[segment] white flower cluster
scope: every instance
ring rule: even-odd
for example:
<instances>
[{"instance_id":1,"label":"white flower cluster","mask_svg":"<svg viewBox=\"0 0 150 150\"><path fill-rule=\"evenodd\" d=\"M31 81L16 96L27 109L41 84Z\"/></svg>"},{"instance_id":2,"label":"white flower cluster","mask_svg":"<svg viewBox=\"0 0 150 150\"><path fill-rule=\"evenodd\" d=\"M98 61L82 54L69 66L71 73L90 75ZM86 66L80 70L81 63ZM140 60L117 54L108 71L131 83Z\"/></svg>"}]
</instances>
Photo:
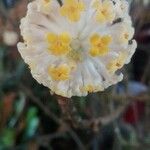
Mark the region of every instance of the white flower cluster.
<instances>
[{"instance_id":1,"label":"white flower cluster","mask_svg":"<svg viewBox=\"0 0 150 150\"><path fill-rule=\"evenodd\" d=\"M124 0L62 0L62 5L55 0L36 0L28 4L28 9L26 17L21 20L21 35L23 36L24 42L18 44L18 48L22 57L29 66L33 77L40 83L47 87L53 92L64 97L81 96L86 96L88 93L102 91L111 85L115 84L123 79L123 75L116 72L129 62L136 48L136 43L133 39L134 29L128 11L128 3Z\"/></svg>"},{"instance_id":2,"label":"white flower cluster","mask_svg":"<svg viewBox=\"0 0 150 150\"><path fill-rule=\"evenodd\" d=\"M6 45L11 46L17 45L15 44L17 43L19 38L17 33L14 31L5 30L2 35L3 39L3 41Z\"/></svg>"}]
</instances>

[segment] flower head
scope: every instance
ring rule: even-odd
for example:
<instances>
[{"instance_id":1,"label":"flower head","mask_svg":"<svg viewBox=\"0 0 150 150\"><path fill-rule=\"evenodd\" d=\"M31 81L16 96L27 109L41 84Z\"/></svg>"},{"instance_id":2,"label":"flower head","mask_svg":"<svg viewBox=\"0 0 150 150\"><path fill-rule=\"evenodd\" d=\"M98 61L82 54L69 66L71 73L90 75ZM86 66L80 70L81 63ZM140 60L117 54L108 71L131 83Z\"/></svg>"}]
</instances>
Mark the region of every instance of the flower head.
<instances>
[{"instance_id":1,"label":"flower head","mask_svg":"<svg viewBox=\"0 0 150 150\"><path fill-rule=\"evenodd\" d=\"M122 0L62 0L62 6L55 0L34 0L33 2L29 3L26 17L21 20L21 33L25 42L17 44L19 51L25 61L30 67L33 77L40 83L51 89L55 93L66 97L77 96L86 96L88 93L101 91L110 86L122 80L123 76L122 74L118 75L117 71L122 68L125 64L129 63L132 56L136 48L136 42L132 39L134 32L129 14L128 13L128 4Z\"/></svg>"}]
</instances>

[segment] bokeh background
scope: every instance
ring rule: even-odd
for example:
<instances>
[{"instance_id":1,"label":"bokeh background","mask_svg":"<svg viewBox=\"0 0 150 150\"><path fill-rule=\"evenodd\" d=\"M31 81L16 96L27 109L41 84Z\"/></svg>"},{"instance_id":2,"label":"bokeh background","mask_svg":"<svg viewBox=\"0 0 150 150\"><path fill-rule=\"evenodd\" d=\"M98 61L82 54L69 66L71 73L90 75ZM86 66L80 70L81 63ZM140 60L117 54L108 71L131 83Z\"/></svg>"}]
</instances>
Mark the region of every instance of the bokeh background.
<instances>
[{"instance_id":1,"label":"bokeh background","mask_svg":"<svg viewBox=\"0 0 150 150\"><path fill-rule=\"evenodd\" d=\"M135 38L139 44L131 63L123 68L123 71L125 75L124 81L110 88L103 92L92 94L86 97L74 97L71 99L66 99L55 95L51 95L48 89L37 83L32 77L29 69L22 59L17 50L16 43L22 39L19 32L19 24L20 20L25 14L29 0L0 0L0 150L150 150L150 0L128 0L130 4L130 11L135 29Z\"/></svg>"}]
</instances>

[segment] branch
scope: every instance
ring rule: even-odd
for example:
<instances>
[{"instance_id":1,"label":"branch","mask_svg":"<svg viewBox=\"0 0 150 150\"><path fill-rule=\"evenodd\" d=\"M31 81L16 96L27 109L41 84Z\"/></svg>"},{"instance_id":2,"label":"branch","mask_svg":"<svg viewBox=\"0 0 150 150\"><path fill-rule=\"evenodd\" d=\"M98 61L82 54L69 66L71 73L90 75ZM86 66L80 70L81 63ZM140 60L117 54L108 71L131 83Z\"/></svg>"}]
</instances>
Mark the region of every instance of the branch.
<instances>
[{"instance_id":1,"label":"branch","mask_svg":"<svg viewBox=\"0 0 150 150\"><path fill-rule=\"evenodd\" d=\"M78 146L80 150L85 150L84 146L81 141L77 134L74 132L66 122L63 121L65 120L60 119L52 112L42 103L41 102L38 98L34 96L32 92L27 88L25 86L21 85L20 88L24 91L26 95L30 97L33 102L38 105L41 110L51 119L53 119L59 126L60 124L60 128L63 128L65 132L68 132L72 138L76 143Z\"/></svg>"},{"instance_id":2,"label":"branch","mask_svg":"<svg viewBox=\"0 0 150 150\"><path fill-rule=\"evenodd\" d=\"M120 116L124 111L128 105L127 103L126 105L122 106L120 106L117 110L113 112L109 115L104 117L99 117L94 119L88 120L86 119L81 121L80 123L80 127L85 128L94 128L92 129L96 132L99 131L99 127L101 126L105 126L109 124L120 117Z\"/></svg>"},{"instance_id":3,"label":"branch","mask_svg":"<svg viewBox=\"0 0 150 150\"><path fill-rule=\"evenodd\" d=\"M29 89L22 85L20 85L20 89L22 89L27 96L31 98L32 102L33 102L37 105L39 106L39 107L49 118L54 120L57 124L61 124L62 122L63 121L59 119L54 113L50 111L51 110L46 107L45 106L38 98L33 95L33 94Z\"/></svg>"}]
</instances>

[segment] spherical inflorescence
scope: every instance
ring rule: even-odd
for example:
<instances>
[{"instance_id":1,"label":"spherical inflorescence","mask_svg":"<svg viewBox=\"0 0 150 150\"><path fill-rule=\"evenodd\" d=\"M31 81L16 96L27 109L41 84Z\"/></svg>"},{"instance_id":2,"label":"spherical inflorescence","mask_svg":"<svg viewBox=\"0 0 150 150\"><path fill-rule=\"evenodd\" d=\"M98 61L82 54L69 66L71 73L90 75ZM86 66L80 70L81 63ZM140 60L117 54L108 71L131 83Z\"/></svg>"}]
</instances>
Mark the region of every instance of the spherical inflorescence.
<instances>
[{"instance_id":1,"label":"spherical inflorescence","mask_svg":"<svg viewBox=\"0 0 150 150\"><path fill-rule=\"evenodd\" d=\"M26 17L21 20L21 34L23 37L24 42L18 44L18 48L21 55L30 68L33 76L37 81L47 87L53 92L64 97L81 96L86 96L88 93L102 91L108 87L122 80L123 75L117 71L122 68L125 64L129 63L132 56L136 48L136 43L133 39L134 29L128 11L128 3L124 0L62 0L62 6L55 0L36 0L28 4L28 9Z\"/></svg>"}]
</instances>

